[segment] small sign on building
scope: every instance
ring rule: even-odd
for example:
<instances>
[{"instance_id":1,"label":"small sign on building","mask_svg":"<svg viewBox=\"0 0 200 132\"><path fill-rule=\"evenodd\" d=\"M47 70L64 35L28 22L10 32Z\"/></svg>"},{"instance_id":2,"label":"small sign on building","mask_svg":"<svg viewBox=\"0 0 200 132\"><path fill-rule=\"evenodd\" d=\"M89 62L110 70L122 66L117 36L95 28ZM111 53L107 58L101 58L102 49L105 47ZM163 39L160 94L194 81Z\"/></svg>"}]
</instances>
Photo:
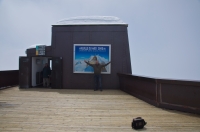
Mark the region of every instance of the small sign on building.
<instances>
[{"instance_id":1,"label":"small sign on building","mask_svg":"<svg viewBox=\"0 0 200 132\"><path fill-rule=\"evenodd\" d=\"M45 55L45 45L37 45L36 48L36 55Z\"/></svg>"}]
</instances>

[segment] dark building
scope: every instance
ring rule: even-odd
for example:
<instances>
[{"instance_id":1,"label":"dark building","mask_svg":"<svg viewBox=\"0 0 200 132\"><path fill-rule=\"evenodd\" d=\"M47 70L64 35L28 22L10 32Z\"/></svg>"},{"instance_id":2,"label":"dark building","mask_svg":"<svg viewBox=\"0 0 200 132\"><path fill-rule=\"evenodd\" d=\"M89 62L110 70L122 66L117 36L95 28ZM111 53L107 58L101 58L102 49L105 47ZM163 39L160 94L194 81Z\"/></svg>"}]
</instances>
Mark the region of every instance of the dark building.
<instances>
[{"instance_id":1,"label":"dark building","mask_svg":"<svg viewBox=\"0 0 200 132\"><path fill-rule=\"evenodd\" d=\"M20 73L19 78L19 88L25 88L38 86L41 81L40 76L40 72L44 66L46 62L50 64L52 69L51 80L52 88L79 89L93 89L93 76L91 73L83 72L76 72L75 65L75 46L78 45L88 46L90 48L109 46L109 61L111 61L110 67L107 68L111 71L106 74L102 74L102 87L105 89L119 89L119 79L116 73L123 73L132 74L131 66L129 46L128 37L127 24L123 22L118 18L114 17L102 17L99 16L95 17L78 17L59 21L56 25L52 25L52 39L51 46L45 46L44 52L38 54L37 48L33 48L27 49L27 57L19 57L19 69ZM77 61L77 64L80 63L80 66L84 66L83 61ZM90 53L94 55L94 54L98 56L96 53ZM40 48L38 52L41 52ZM105 58L102 59L106 60Z\"/></svg>"},{"instance_id":2,"label":"dark building","mask_svg":"<svg viewBox=\"0 0 200 132\"><path fill-rule=\"evenodd\" d=\"M26 88L39 86L42 82L41 75L40 73L45 63L50 63L52 71L51 78L51 87L54 88L77 89L93 89L94 86L93 77L90 67L85 64L84 60L88 60L91 64L98 59L102 64L111 61L111 65L102 70L102 85L104 89L119 89L126 92L151 104L158 107L171 109L200 114L200 102L199 104L200 96L200 82L194 81L166 80L168 79L156 79L131 75L131 65L127 29L128 25L124 23L119 19L115 17L80 17L76 18L68 19L58 22L57 24L52 26L52 41L51 46L38 46L27 49L27 57L19 57L19 88ZM13 72L1 72L1 78L16 78L17 72L11 71ZM13 81L13 82L9 80L10 85L18 83ZM5 82L2 86L8 85L8 82L4 81Z\"/></svg>"}]
</instances>

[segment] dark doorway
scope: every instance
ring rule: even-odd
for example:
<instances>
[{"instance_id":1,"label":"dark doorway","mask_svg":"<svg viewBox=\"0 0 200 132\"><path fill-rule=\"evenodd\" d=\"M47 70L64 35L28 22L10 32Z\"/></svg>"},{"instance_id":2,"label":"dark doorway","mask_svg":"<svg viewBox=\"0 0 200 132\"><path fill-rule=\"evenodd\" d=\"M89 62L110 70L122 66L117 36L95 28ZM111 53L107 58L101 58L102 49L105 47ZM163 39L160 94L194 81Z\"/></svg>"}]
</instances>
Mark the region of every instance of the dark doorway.
<instances>
[{"instance_id":1,"label":"dark doorway","mask_svg":"<svg viewBox=\"0 0 200 132\"><path fill-rule=\"evenodd\" d=\"M58 89L63 88L62 83L62 78L63 80L62 75L63 71L62 62L62 57L52 57L52 67L51 82L52 88L56 88Z\"/></svg>"},{"instance_id":2,"label":"dark doorway","mask_svg":"<svg viewBox=\"0 0 200 132\"><path fill-rule=\"evenodd\" d=\"M34 56L33 58L32 56L31 63L31 86L34 87L39 87L37 88L43 87L43 76L42 72L45 65L47 62L49 65L49 59L50 61L51 57L45 56Z\"/></svg>"},{"instance_id":3,"label":"dark doorway","mask_svg":"<svg viewBox=\"0 0 200 132\"><path fill-rule=\"evenodd\" d=\"M31 82L30 79L30 73L31 61L30 57L19 57L19 88L29 88L31 83L29 82Z\"/></svg>"}]
</instances>

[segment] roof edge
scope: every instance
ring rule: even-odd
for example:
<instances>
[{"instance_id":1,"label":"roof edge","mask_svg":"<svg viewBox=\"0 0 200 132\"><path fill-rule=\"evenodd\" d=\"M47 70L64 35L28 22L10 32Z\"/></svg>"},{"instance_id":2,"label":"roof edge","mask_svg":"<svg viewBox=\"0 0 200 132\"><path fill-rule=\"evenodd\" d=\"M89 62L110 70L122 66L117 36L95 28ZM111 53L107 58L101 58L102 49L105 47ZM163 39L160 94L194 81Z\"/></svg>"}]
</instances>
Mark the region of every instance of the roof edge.
<instances>
[{"instance_id":1,"label":"roof edge","mask_svg":"<svg viewBox=\"0 0 200 132\"><path fill-rule=\"evenodd\" d=\"M57 24L51 26L127 26L128 28L128 24L70 24L56 25Z\"/></svg>"}]
</instances>

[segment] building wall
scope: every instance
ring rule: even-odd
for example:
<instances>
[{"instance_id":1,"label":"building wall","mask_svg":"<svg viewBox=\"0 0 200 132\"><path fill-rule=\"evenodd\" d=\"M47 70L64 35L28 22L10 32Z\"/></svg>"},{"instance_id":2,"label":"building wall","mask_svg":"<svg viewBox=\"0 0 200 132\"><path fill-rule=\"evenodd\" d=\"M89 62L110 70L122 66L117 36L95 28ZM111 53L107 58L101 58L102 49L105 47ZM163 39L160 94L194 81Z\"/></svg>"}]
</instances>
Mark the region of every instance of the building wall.
<instances>
[{"instance_id":1,"label":"building wall","mask_svg":"<svg viewBox=\"0 0 200 132\"><path fill-rule=\"evenodd\" d=\"M131 74L131 67L129 47L128 39L127 26L123 25L91 26L75 26L53 26L52 29L52 56L57 57L63 57L63 88L82 89L93 89L94 85L93 78L93 74L87 74L73 73L73 45L76 44L111 44L111 74L102 74L102 87L105 89L119 89L119 82L117 74L119 72Z\"/></svg>"}]
</instances>

